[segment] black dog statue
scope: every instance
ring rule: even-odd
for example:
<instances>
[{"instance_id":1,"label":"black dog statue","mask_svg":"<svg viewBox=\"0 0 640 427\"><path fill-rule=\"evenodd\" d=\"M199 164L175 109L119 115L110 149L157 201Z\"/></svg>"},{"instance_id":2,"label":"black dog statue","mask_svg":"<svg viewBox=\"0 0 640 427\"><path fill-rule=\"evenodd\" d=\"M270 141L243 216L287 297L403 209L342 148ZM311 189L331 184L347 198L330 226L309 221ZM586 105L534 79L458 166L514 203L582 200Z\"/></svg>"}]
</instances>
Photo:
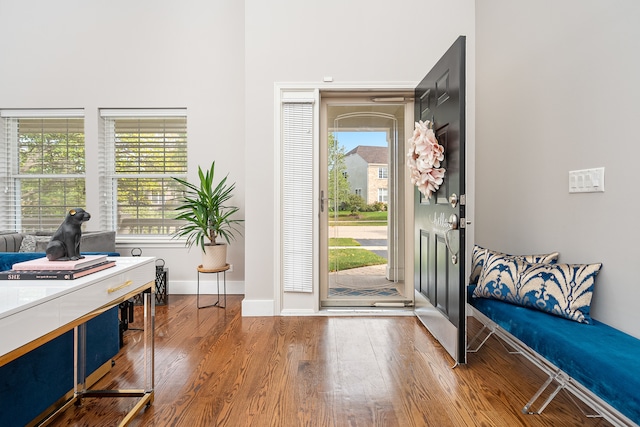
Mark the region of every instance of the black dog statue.
<instances>
[{"instance_id":1,"label":"black dog statue","mask_svg":"<svg viewBox=\"0 0 640 427\"><path fill-rule=\"evenodd\" d=\"M46 258L51 261L58 260L62 261L69 260L76 260L84 258L80 252L80 242L82 233L81 224L91 219L91 215L89 213L80 208L76 208L69 211L62 223L53 235L46 249Z\"/></svg>"}]
</instances>

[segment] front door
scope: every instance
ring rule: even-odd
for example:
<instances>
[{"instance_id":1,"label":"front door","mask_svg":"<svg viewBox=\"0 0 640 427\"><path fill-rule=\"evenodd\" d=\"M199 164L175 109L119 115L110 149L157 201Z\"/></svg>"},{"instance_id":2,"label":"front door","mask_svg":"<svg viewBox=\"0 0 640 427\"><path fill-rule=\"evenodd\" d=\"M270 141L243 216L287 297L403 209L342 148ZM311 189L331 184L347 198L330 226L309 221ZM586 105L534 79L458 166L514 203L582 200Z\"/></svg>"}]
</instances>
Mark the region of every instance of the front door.
<instances>
[{"instance_id":1,"label":"front door","mask_svg":"<svg viewBox=\"0 0 640 427\"><path fill-rule=\"evenodd\" d=\"M416 290L416 314L429 330L458 363L465 363L466 329L465 304L465 176L465 37L461 36L456 41L415 89L415 121L429 121L439 144L444 147L444 159L439 166L445 169L444 179L437 190L428 198L416 188L414 205L415 223L415 243L414 282Z\"/></svg>"}]
</instances>

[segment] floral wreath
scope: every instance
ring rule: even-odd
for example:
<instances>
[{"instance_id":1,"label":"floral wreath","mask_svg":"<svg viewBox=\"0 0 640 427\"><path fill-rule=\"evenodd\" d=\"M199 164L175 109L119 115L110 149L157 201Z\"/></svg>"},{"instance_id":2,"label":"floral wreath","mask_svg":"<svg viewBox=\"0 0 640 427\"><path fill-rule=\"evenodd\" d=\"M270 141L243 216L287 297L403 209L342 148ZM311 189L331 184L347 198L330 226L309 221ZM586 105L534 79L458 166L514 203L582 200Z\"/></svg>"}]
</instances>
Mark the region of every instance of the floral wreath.
<instances>
[{"instance_id":1,"label":"floral wreath","mask_svg":"<svg viewBox=\"0 0 640 427\"><path fill-rule=\"evenodd\" d=\"M440 167L441 162L444 161L444 147L438 143L430 121L420 121L415 123L414 135L409 139L410 149L407 155L408 159L407 162L410 172L411 183L417 186L420 192L428 199L438 190L443 181L445 173L445 169Z\"/></svg>"}]
</instances>

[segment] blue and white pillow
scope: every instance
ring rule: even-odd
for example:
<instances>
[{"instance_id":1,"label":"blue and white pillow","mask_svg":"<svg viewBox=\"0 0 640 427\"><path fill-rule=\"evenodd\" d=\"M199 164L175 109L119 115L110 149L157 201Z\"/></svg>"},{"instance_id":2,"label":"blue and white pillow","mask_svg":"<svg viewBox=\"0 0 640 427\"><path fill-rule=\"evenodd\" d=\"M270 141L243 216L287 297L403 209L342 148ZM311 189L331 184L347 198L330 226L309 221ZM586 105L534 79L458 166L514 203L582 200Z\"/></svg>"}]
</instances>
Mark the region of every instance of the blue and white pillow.
<instances>
[{"instance_id":1,"label":"blue and white pillow","mask_svg":"<svg viewBox=\"0 0 640 427\"><path fill-rule=\"evenodd\" d=\"M476 288L472 297L481 298L490 298L532 308L583 323L591 323L589 312L596 276L601 268L602 264L552 264L530 263L517 256L509 256L493 253L488 253Z\"/></svg>"},{"instance_id":2,"label":"blue and white pillow","mask_svg":"<svg viewBox=\"0 0 640 427\"><path fill-rule=\"evenodd\" d=\"M477 284L486 258L489 252L502 256L516 256L527 262L534 263L553 264L557 262L559 257L559 252L554 252L546 254L530 255L511 255L490 250L474 244L472 255L472 260L471 273L469 279L470 284Z\"/></svg>"},{"instance_id":3,"label":"blue and white pillow","mask_svg":"<svg viewBox=\"0 0 640 427\"><path fill-rule=\"evenodd\" d=\"M582 323L591 324L590 307L596 277L602 266L599 262L594 264L557 264L553 265L533 264L524 271L519 280L518 293L522 305L530 307Z\"/></svg>"},{"instance_id":4,"label":"blue and white pillow","mask_svg":"<svg viewBox=\"0 0 640 427\"><path fill-rule=\"evenodd\" d=\"M524 260L523 257L507 255L491 251L487 251L477 285L473 293L473 297L490 298L510 302L515 304L519 303L517 288L520 276L529 266L533 265Z\"/></svg>"}]
</instances>

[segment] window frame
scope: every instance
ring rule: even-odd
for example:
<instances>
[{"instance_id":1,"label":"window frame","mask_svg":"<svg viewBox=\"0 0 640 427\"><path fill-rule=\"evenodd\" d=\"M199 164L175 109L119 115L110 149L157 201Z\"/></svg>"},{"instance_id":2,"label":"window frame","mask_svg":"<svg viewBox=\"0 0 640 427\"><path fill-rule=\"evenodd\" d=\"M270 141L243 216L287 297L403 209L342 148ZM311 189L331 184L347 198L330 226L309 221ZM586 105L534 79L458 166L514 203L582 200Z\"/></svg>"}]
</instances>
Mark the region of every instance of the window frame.
<instances>
[{"instance_id":1,"label":"window frame","mask_svg":"<svg viewBox=\"0 0 640 427\"><path fill-rule=\"evenodd\" d=\"M1 109L0 114L0 121L2 125L2 134L0 138L0 149L4 156L0 164L0 180L5 190L0 197L0 203L9 207L0 217L0 229L21 232L46 231L54 231L59 223L57 219L49 226L45 227L37 226L37 230L25 230L22 220L22 195L20 181L32 179L57 179L82 180L84 184L84 200L81 204L86 204L86 123L84 109ZM84 148L84 164L82 173L44 173L24 174L19 170L20 166L19 152L20 148L18 122L21 119L81 119L82 137ZM67 209L80 206L65 206L59 214L59 218L64 218ZM37 222L41 223L46 222L47 216L38 216ZM47 207L40 204L33 207L40 210Z\"/></svg>"},{"instance_id":2,"label":"window frame","mask_svg":"<svg viewBox=\"0 0 640 427\"><path fill-rule=\"evenodd\" d=\"M378 194L377 201L381 203L388 203L388 188L378 188ZM385 200L380 200L382 199L387 199Z\"/></svg>"},{"instance_id":3,"label":"window frame","mask_svg":"<svg viewBox=\"0 0 640 427\"><path fill-rule=\"evenodd\" d=\"M378 179L388 179L388 167L386 166L379 166L378 169Z\"/></svg>"},{"instance_id":4,"label":"window frame","mask_svg":"<svg viewBox=\"0 0 640 427\"><path fill-rule=\"evenodd\" d=\"M125 244L130 243L136 243L136 246L144 246L144 242L163 243L173 242L177 245L184 245L184 242L174 239L171 232L165 233L125 234L119 233L117 224L118 218L117 179L141 177L139 178L160 179L178 177L186 180L188 176L188 164L187 160L188 150L188 139L187 135L188 117L186 108L160 109L105 109L99 109L100 123L100 171L99 175L101 200L101 228L116 231L117 242ZM180 173L169 172L165 173L133 174L116 172L115 134L113 127L118 119L133 120L179 118L184 118L185 124L184 172Z\"/></svg>"}]
</instances>

